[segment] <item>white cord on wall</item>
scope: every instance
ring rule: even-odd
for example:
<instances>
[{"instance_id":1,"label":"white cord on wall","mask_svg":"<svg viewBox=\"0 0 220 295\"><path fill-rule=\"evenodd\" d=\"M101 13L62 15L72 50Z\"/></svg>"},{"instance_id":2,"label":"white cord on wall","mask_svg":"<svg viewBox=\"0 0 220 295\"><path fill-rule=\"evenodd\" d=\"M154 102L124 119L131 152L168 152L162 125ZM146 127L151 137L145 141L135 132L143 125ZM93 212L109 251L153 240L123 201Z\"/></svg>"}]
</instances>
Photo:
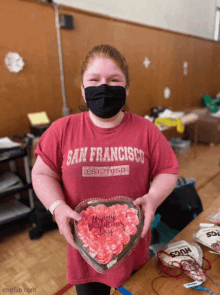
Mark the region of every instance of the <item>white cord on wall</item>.
<instances>
[{"instance_id":1,"label":"white cord on wall","mask_svg":"<svg viewBox=\"0 0 220 295\"><path fill-rule=\"evenodd\" d=\"M62 93L63 105L62 112L63 116L66 116L71 114L69 107L67 105L65 90L64 76L63 67L62 50L61 45L60 28L59 13L57 4L53 3L53 6L55 10L55 20L57 32L57 39L58 45L59 59L60 71L61 85Z\"/></svg>"}]
</instances>

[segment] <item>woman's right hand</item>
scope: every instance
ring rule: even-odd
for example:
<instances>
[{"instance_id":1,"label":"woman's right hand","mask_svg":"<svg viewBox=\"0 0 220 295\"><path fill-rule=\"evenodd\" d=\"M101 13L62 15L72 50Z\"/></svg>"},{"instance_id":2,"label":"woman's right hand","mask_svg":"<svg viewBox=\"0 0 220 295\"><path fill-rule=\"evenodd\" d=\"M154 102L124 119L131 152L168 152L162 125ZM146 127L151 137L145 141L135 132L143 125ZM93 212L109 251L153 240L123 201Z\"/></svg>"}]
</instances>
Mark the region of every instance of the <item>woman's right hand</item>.
<instances>
[{"instance_id":1,"label":"woman's right hand","mask_svg":"<svg viewBox=\"0 0 220 295\"><path fill-rule=\"evenodd\" d=\"M74 241L70 223L70 219L74 219L74 220L78 221L82 218L81 217L78 213L73 210L66 204L61 204L55 208L54 213L54 217L59 229L60 234L64 236L66 240L70 245L76 249L78 249L78 248Z\"/></svg>"}]
</instances>

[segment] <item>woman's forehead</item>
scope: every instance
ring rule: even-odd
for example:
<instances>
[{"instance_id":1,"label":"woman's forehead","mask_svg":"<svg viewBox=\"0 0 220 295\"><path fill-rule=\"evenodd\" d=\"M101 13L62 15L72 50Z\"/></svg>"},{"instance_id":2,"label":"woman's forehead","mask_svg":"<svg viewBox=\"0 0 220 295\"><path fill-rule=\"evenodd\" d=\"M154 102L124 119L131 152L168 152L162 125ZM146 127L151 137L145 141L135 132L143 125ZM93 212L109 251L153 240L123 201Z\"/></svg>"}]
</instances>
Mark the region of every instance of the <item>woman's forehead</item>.
<instances>
[{"instance_id":1,"label":"woman's forehead","mask_svg":"<svg viewBox=\"0 0 220 295\"><path fill-rule=\"evenodd\" d=\"M120 68L116 63L115 61L114 61L110 58L100 56L96 56L98 57L93 58L89 63L87 68L85 72L85 75L87 72L87 74L91 73L95 73L99 71L114 71L123 74Z\"/></svg>"}]
</instances>

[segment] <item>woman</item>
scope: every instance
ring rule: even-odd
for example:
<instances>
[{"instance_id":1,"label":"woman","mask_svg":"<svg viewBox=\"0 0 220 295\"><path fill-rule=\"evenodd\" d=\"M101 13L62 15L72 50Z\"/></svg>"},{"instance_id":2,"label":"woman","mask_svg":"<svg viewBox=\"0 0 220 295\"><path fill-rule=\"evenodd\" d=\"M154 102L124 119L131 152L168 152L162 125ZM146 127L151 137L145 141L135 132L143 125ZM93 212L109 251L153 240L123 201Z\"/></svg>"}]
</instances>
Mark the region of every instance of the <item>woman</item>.
<instances>
[{"instance_id":1,"label":"woman","mask_svg":"<svg viewBox=\"0 0 220 295\"><path fill-rule=\"evenodd\" d=\"M39 142L35 152L37 159L32 172L33 185L37 195L44 205L52 211L59 228L60 233L65 236L68 243L68 282L75 285L79 295L98 294L106 295L110 293L110 287L117 288L127 280L133 271L141 268L149 258L150 230L156 209L172 191L177 181L178 167L177 159L167 141L157 127L146 119L122 110L129 93L129 80L128 67L124 58L114 47L107 45L101 45L93 48L86 57L82 65L81 72L82 83L81 87L82 95L89 111L68 116L55 121L49 129L44 133ZM81 256L74 242L69 224L70 219L80 220L81 216L74 211L75 207L83 200L93 198L109 199L116 196L126 196L134 199L134 204L142 206L145 216L141 239L135 249L120 265L116 266L106 274L101 274L95 271ZM62 179L62 190L60 185Z\"/></svg>"}]
</instances>

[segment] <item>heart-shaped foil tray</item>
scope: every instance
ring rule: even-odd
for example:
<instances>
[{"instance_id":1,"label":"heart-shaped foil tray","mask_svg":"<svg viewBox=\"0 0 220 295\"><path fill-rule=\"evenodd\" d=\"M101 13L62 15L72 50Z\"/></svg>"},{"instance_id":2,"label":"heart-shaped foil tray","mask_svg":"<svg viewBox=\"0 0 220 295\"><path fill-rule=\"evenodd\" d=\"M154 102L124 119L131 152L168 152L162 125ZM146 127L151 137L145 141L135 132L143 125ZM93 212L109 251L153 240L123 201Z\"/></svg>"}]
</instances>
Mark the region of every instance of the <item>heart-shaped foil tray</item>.
<instances>
[{"instance_id":1,"label":"heart-shaped foil tray","mask_svg":"<svg viewBox=\"0 0 220 295\"><path fill-rule=\"evenodd\" d=\"M118 265L127 255L131 253L140 238L143 227L143 223L144 219L143 214L139 207L133 204L133 200L127 197L116 197L108 200L100 199L93 199L85 200L76 207L75 211L81 215L81 220L79 221L74 220L72 230L76 243L81 254L86 261L98 272L103 273L109 270L114 266Z\"/></svg>"}]
</instances>

